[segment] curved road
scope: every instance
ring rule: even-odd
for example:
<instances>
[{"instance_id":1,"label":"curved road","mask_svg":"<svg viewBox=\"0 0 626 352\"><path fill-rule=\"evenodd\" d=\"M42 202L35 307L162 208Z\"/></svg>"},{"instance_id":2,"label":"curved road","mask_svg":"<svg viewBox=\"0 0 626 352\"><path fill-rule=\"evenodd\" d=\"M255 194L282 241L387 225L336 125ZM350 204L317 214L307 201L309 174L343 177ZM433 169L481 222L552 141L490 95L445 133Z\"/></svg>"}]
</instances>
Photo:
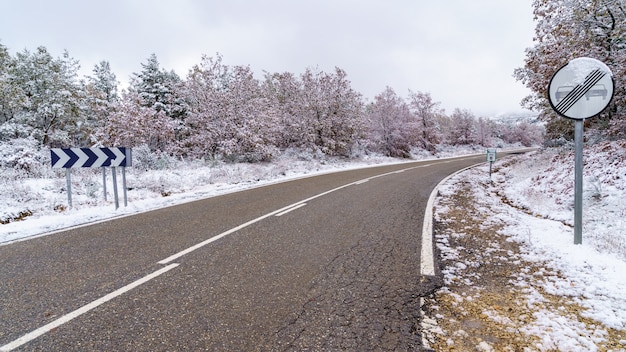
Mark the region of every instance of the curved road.
<instances>
[{"instance_id":1,"label":"curved road","mask_svg":"<svg viewBox=\"0 0 626 352\"><path fill-rule=\"evenodd\" d=\"M421 233L426 202L435 185L448 175L462 168L484 161L484 155L469 157L399 164L335 173L280 183L109 221L0 247L0 351L194 351L421 350L419 297L432 291L436 280L420 275Z\"/></svg>"}]
</instances>

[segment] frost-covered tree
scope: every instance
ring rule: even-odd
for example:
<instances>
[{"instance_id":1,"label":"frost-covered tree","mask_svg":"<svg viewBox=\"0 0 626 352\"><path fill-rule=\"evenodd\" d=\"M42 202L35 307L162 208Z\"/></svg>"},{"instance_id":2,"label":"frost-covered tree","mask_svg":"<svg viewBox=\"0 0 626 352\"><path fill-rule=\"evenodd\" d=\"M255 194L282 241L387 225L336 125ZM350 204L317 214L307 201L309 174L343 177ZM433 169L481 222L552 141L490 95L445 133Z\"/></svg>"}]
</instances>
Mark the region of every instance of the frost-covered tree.
<instances>
[{"instance_id":1,"label":"frost-covered tree","mask_svg":"<svg viewBox=\"0 0 626 352\"><path fill-rule=\"evenodd\" d=\"M221 97L222 106L224 107L221 118L224 122L222 149L222 154L232 160L260 161L269 159L273 156L277 137L273 132L272 126L276 125L275 116L270 109L269 99L262 95L260 83L255 79L249 66L234 66L227 87Z\"/></svg>"},{"instance_id":2,"label":"frost-covered tree","mask_svg":"<svg viewBox=\"0 0 626 352\"><path fill-rule=\"evenodd\" d=\"M318 72L308 69L301 75L302 87L301 99L303 118L308 127L304 146L308 148L313 147L320 150L325 154L339 156L349 156L353 146L362 139L364 131L364 106L361 95L352 89L349 81L346 72L339 68L335 68L334 74Z\"/></svg>"},{"instance_id":3,"label":"frost-covered tree","mask_svg":"<svg viewBox=\"0 0 626 352\"><path fill-rule=\"evenodd\" d=\"M101 129L106 128L105 124L109 117L116 112L119 102L119 97L117 88L119 83L111 69L110 64L105 60L94 66L92 76L87 77L87 81L85 86L86 96L86 116L87 114L86 124L89 131L90 140L94 142L102 142L97 137Z\"/></svg>"},{"instance_id":4,"label":"frost-covered tree","mask_svg":"<svg viewBox=\"0 0 626 352\"><path fill-rule=\"evenodd\" d=\"M533 5L536 24L534 46L526 50L526 58L524 67L515 70L514 76L528 87L533 93L522 101L522 105L538 112L547 123L549 138L557 138L570 135L571 123L557 116L549 105L546 92L550 79L557 70L571 59L584 56L594 58L604 62L609 66L618 80L626 74L626 3L622 0L534 0ZM600 127L609 126L608 121L619 126L626 118L626 86L617 84L614 99L603 115L590 121Z\"/></svg>"},{"instance_id":5,"label":"frost-covered tree","mask_svg":"<svg viewBox=\"0 0 626 352\"><path fill-rule=\"evenodd\" d=\"M7 48L0 43L0 128L8 128L4 124L14 119L19 108L21 97L19 90L12 80L12 73L14 70L15 60L11 57Z\"/></svg>"},{"instance_id":6,"label":"frost-covered tree","mask_svg":"<svg viewBox=\"0 0 626 352\"><path fill-rule=\"evenodd\" d=\"M419 128L419 142L422 148L431 152L435 152L435 145L441 142L442 136L437 121L444 112L440 107L440 103L433 100L429 93L415 92L409 90L409 105L413 114L417 120Z\"/></svg>"},{"instance_id":7,"label":"frost-covered tree","mask_svg":"<svg viewBox=\"0 0 626 352\"><path fill-rule=\"evenodd\" d=\"M175 93L178 85L182 82L180 78L174 71L167 71L161 68L157 56L153 52L146 62L141 64L142 68L141 72L132 74L131 78L129 90L136 92L143 107L149 107L158 112L163 111L169 116L176 118L180 117L184 113Z\"/></svg>"},{"instance_id":8,"label":"frost-covered tree","mask_svg":"<svg viewBox=\"0 0 626 352\"><path fill-rule=\"evenodd\" d=\"M367 113L369 124L368 139L373 149L391 157L409 157L412 145L412 133L414 122L406 102L400 97L395 92L391 87L387 87L383 92L379 94L374 98L374 102L370 103L367 108Z\"/></svg>"},{"instance_id":9,"label":"frost-covered tree","mask_svg":"<svg viewBox=\"0 0 626 352\"><path fill-rule=\"evenodd\" d=\"M78 78L79 61L72 59L66 51L62 57L55 59L48 52L45 47L39 47L33 54L27 50L18 53L10 74L12 82L19 91L20 101L19 123L29 127L32 135L44 145L75 145L81 143L80 127L83 122L84 116L81 111L83 104L84 93L82 84Z\"/></svg>"},{"instance_id":10,"label":"frost-covered tree","mask_svg":"<svg viewBox=\"0 0 626 352\"><path fill-rule=\"evenodd\" d=\"M115 103L119 100L118 89L119 82L118 82L115 74L112 70L108 61L102 61L93 67L93 76L88 77L88 82L98 93L98 98L109 104Z\"/></svg>"},{"instance_id":11,"label":"frost-covered tree","mask_svg":"<svg viewBox=\"0 0 626 352\"><path fill-rule=\"evenodd\" d=\"M147 145L152 151L174 153L176 143L176 131L180 129L183 106L178 98L178 90L181 84L180 78L172 71L167 71L161 68L155 54L152 54L142 67L142 71L131 76L130 88L124 93L118 103L115 87L115 76L111 73L107 63L102 63L96 67L94 72L95 76L91 83L93 89L99 97L96 105L103 109L102 114L107 115L106 123L102 126L98 135L99 140L108 144L130 147L142 145Z\"/></svg>"},{"instance_id":12,"label":"frost-covered tree","mask_svg":"<svg viewBox=\"0 0 626 352\"><path fill-rule=\"evenodd\" d=\"M162 110L158 111L152 108L142 105L143 100L136 91L131 90L123 93L118 106L113 113L107 116L104 124L99 130L99 140L106 144L111 146L134 147L145 145L153 152L171 152L174 140L174 136L175 122Z\"/></svg>"},{"instance_id":13,"label":"frost-covered tree","mask_svg":"<svg viewBox=\"0 0 626 352\"><path fill-rule=\"evenodd\" d=\"M476 119L474 115L471 111L464 109L458 109L457 107L449 118L449 124L447 129L446 138L447 143L451 145L470 145L475 143L475 121Z\"/></svg>"},{"instance_id":14,"label":"frost-covered tree","mask_svg":"<svg viewBox=\"0 0 626 352\"><path fill-rule=\"evenodd\" d=\"M187 111L180 145L183 153L196 157L209 158L223 157L232 160L260 161L269 159L275 154L277 134L274 126L277 124L276 115L271 108L270 99L264 94L260 84L254 77L251 69L247 66L230 67L222 63L222 58L218 55L215 59L204 56L201 63L193 67L180 93L186 102Z\"/></svg>"},{"instance_id":15,"label":"frost-covered tree","mask_svg":"<svg viewBox=\"0 0 626 352\"><path fill-rule=\"evenodd\" d=\"M493 121L483 117L479 117L475 122L474 135L473 140L479 145L486 147L491 147L494 141L494 137L496 133L497 128L497 124L493 122Z\"/></svg>"},{"instance_id":16,"label":"frost-covered tree","mask_svg":"<svg viewBox=\"0 0 626 352\"><path fill-rule=\"evenodd\" d=\"M526 147L529 147L535 145L542 145L544 130L542 126L524 121L511 125L502 125L503 132L501 137L504 142L511 144L519 143Z\"/></svg>"},{"instance_id":17,"label":"frost-covered tree","mask_svg":"<svg viewBox=\"0 0 626 352\"><path fill-rule=\"evenodd\" d=\"M307 138L309 128L304 118L301 93L302 95L302 84L294 74L287 72L282 73L265 73L265 79L262 85L262 93L268 100L270 113L274 115L276 124L274 127L274 132L276 136L276 146L283 149L302 146Z\"/></svg>"},{"instance_id":18,"label":"frost-covered tree","mask_svg":"<svg viewBox=\"0 0 626 352\"><path fill-rule=\"evenodd\" d=\"M222 132L225 128L221 119L223 106L220 102L220 94L226 90L229 72L227 67L222 64L219 54L216 59L203 56L201 63L193 67L190 71L180 93L186 103L187 110L183 125L180 132L179 142L180 154L187 155L197 158L216 158L219 154Z\"/></svg>"}]
</instances>

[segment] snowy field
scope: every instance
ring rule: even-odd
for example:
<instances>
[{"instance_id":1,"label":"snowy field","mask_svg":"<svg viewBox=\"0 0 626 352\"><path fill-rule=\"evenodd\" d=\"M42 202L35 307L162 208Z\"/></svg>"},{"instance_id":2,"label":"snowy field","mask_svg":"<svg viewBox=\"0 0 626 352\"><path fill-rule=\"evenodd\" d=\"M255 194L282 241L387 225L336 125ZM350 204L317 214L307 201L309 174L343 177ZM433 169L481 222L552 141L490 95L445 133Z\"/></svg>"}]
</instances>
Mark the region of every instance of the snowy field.
<instances>
[{"instance_id":1,"label":"snowy field","mask_svg":"<svg viewBox=\"0 0 626 352\"><path fill-rule=\"evenodd\" d=\"M473 185L470 191L481 216L486 214L485 228L504 225L498 232L521 245L521 255L510 253L509 261L517 262L520 268L510 283L524 291L524 304L534 317L515 322L493 310L482 312L487 318L537 339L529 351L625 351L626 342L626 252L626 142L601 143L585 149L583 225L583 245L574 245L573 173L574 151L569 149L551 149L497 162L491 182L485 165L458 174L440 189L441 194L448 195L460 190L460 181ZM438 241L438 245L444 256L463 262L456 248L450 248L445 241ZM548 296L556 296L581 308L578 312L567 311L565 303L555 306L548 304ZM444 271L444 282L458 282L469 278L457 276L461 270ZM435 217L444 217L447 211L446 206L436 209ZM537 271L522 267L524 262L536 263ZM457 267L470 267L481 263L457 263ZM490 345L483 341L479 350L490 351ZM489 243L485 243L485 254L492 250ZM460 233L451 236L464 236Z\"/></svg>"}]
</instances>

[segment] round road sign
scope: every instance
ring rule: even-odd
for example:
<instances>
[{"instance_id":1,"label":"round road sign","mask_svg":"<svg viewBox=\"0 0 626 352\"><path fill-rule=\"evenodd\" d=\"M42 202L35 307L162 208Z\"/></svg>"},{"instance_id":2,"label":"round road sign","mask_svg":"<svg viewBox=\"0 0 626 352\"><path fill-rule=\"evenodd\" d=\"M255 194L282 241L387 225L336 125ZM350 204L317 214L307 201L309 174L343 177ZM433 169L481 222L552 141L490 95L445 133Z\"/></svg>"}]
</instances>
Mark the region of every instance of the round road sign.
<instances>
[{"instance_id":1,"label":"round road sign","mask_svg":"<svg viewBox=\"0 0 626 352\"><path fill-rule=\"evenodd\" d=\"M596 116L606 108L612 99L614 91L614 87L613 76L609 68L603 62L590 58L583 57L572 60L567 64L559 69L551 79L548 90L549 100L552 107L557 113L567 118L580 120Z\"/></svg>"}]
</instances>

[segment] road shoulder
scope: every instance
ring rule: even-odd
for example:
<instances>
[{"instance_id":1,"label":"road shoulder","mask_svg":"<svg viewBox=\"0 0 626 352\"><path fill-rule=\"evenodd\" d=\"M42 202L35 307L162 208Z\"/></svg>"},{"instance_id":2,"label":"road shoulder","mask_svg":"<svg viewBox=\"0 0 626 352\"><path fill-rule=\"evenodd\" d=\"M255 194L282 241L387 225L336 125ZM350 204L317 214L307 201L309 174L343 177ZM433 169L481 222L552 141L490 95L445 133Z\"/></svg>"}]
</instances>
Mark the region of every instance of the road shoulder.
<instances>
[{"instance_id":1,"label":"road shoulder","mask_svg":"<svg viewBox=\"0 0 626 352\"><path fill-rule=\"evenodd\" d=\"M593 350L604 351L625 349L626 332L614 330L584 316L585 309L577 302L577 298L552 294L546 290L543 284L546 280L568 282L559 271L551 268L548 262L527 261L524 245L513 240L502 229L506 226L511 226L510 220L495 216L500 206L508 206L503 199L498 199L497 189L486 176L480 185L460 176L452 180L455 186L442 189L435 205L434 233L444 285L424 301L425 320L430 326L424 333L430 348L439 351L506 351ZM484 201L484 194L477 195L478 189L489 194L490 202ZM563 331L572 326L577 326L576 331ZM588 336L577 338L581 331Z\"/></svg>"}]
</instances>

